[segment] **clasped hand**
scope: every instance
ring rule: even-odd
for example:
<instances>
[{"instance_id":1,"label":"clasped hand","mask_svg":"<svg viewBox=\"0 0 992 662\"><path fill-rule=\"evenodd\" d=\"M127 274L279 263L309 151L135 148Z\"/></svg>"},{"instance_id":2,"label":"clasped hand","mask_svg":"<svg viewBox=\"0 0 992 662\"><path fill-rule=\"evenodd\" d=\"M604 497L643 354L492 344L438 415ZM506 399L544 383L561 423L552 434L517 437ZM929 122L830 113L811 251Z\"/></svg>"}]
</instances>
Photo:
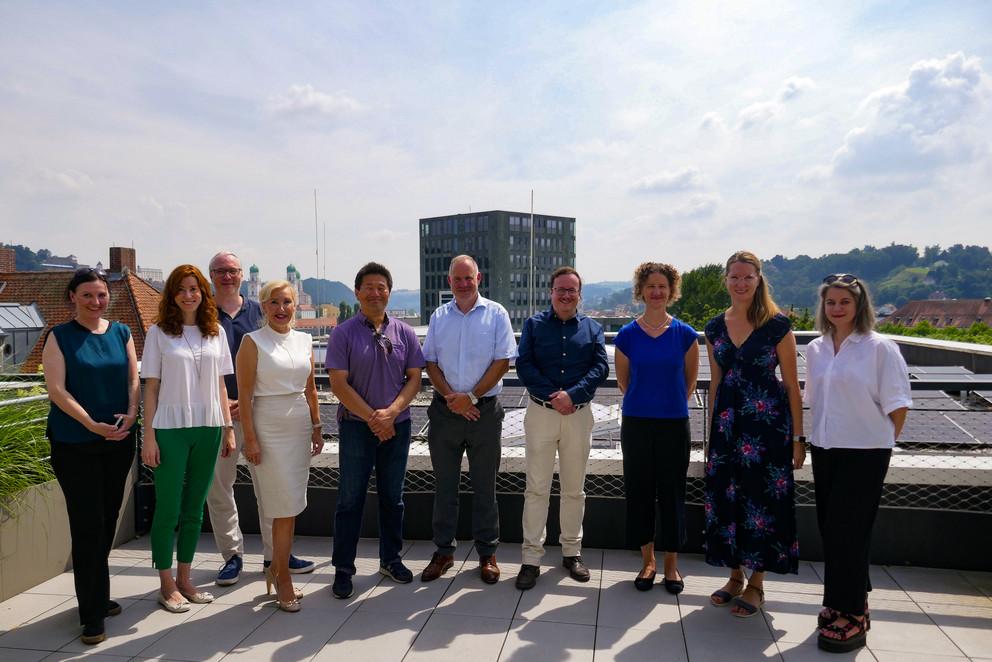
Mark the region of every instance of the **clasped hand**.
<instances>
[{"instance_id":1,"label":"clasped hand","mask_svg":"<svg viewBox=\"0 0 992 662\"><path fill-rule=\"evenodd\" d=\"M464 393L450 393L444 397L450 410L454 413L462 416L468 420L473 421L478 421L481 415L479 409L472 403L468 394Z\"/></svg>"},{"instance_id":2,"label":"clasped hand","mask_svg":"<svg viewBox=\"0 0 992 662\"><path fill-rule=\"evenodd\" d=\"M567 392L561 390L553 394L552 394L548 401L554 408L558 412L563 415L569 415L577 411L577 407L573 404L571 399Z\"/></svg>"},{"instance_id":3,"label":"clasped hand","mask_svg":"<svg viewBox=\"0 0 992 662\"><path fill-rule=\"evenodd\" d=\"M395 436L394 422L396 417L388 408L374 410L367 422L371 430L376 436L382 444Z\"/></svg>"}]
</instances>

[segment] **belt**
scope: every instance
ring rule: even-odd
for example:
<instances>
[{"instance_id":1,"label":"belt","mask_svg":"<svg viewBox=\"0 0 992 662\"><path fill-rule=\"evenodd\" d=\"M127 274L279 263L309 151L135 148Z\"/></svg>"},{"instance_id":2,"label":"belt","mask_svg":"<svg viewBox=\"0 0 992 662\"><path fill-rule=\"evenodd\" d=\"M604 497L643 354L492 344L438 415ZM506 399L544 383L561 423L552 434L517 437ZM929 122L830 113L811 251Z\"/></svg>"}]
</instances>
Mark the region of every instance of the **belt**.
<instances>
[{"instance_id":1,"label":"belt","mask_svg":"<svg viewBox=\"0 0 992 662\"><path fill-rule=\"evenodd\" d=\"M542 400L532 395L529 395L530 400L539 405L545 408L554 410L554 406L547 401ZM583 403L575 406L577 410L581 409L587 406L588 403Z\"/></svg>"}]
</instances>

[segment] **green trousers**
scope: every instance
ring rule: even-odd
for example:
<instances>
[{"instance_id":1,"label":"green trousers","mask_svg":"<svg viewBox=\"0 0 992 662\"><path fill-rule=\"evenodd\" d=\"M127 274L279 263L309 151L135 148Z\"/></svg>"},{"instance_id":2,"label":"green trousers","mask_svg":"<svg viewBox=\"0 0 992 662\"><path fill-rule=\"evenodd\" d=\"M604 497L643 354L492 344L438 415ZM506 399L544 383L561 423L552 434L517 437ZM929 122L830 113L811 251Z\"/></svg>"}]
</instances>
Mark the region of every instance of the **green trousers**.
<instances>
[{"instance_id":1,"label":"green trousers","mask_svg":"<svg viewBox=\"0 0 992 662\"><path fill-rule=\"evenodd\" d=\"M156 429L155 434L160 453L160 465L154 469L156 503L151 529L152 562L157 570L172 568L173 546L177 546L176 559L181 563L192 563L201 529L205 499L211 483L220 445L222 427L196 427L173 429ZM178 543L175 537L178 530Z\"/></svg>"}]
</instances>

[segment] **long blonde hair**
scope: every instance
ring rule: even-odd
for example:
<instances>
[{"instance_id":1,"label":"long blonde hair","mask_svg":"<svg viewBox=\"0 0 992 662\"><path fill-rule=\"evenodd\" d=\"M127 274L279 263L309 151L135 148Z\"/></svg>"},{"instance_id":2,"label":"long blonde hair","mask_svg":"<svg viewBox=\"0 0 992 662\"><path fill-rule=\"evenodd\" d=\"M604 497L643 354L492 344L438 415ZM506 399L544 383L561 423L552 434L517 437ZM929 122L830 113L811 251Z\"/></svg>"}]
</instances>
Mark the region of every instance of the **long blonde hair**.
<instances>
[{"instance_id":1,"label":"long blonde hair","mask_svg":"<svg viewBox=\"0 0 992 662\"><path fill-rule=\"evenodd\" d=\"M747 320L757 328L761 327L779 313L780 309L771 297L770 286L762 273L761 263L757 256L748 251L738 251L727 260L725 268L725 279L729 274L729 269L733 263L742 263L750 265L756 269L758 278L758 285L751 303L747 311Z\"/></svg>"}]
</instances>

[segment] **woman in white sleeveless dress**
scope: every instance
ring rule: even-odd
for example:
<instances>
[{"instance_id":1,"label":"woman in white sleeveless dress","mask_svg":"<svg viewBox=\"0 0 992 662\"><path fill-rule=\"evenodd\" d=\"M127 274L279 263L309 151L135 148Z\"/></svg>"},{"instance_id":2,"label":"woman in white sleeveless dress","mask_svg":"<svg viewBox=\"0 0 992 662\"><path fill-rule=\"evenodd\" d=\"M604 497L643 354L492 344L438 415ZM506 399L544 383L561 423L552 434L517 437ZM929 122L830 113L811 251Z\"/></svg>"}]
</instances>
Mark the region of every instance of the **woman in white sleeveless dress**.
<instances>
[{"instance_id":1,"label":"woman in white sleeveless dress","mask_svg":"<svg viewBox=\"0 0 992 662\"><path fill-rule=\"evenodd\" d=\"M295 317L296 291L287 281L269 281L260 292L259 300L265 317L264 327L244 336L237 357L237 371L241 421L245 439L243 449L264 516L273 518L273 556L271 565L266 570L267 594L275 583L278 608L291 612L299 611L301 594L293 586L288 567L296 516L306 508L306 492L311 457L321 451L323 444L314 374L311 335L292 330Z\"/></svg>"}]
</instances>

